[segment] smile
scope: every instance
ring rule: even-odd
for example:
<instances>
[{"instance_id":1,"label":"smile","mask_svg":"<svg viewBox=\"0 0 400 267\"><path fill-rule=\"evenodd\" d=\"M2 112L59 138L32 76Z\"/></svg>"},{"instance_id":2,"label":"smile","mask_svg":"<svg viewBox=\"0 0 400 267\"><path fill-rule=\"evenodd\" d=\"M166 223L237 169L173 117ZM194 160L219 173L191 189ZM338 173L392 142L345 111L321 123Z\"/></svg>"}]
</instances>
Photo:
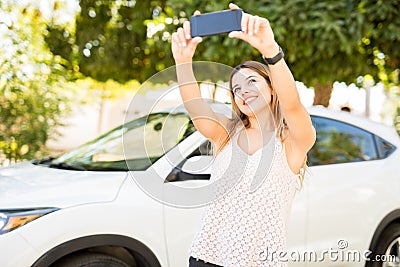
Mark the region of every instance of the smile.
<instances>
[{"instance_id":1,"label":"smile","mask_svg":"<svg viewBox=\"0 0 400 267\"><path fill-rule=\"evenodd\" d=\"M251 97L246 98L243 102L243 105L247 105L254 101L257 97L255 96Z\"/></svg>"}]
</instances>

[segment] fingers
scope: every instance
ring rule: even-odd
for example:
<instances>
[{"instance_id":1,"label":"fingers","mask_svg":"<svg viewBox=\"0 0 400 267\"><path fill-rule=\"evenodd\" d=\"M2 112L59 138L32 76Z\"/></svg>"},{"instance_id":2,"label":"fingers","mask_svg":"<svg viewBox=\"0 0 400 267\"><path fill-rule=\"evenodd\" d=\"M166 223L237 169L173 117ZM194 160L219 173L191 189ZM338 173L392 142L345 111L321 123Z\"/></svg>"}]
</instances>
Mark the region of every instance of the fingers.
<instances>
[{"instance_id":1,"label":"fingers","mask_svg":"<svg viewBox=\"0 0 400 267\"><path fill-rule=\"evenodd\" d=\"M192 39L191 38L190 22L189 21L185 21L183 24L183 28L185 36L186 39L188 40Z\"/></svg>"},{"instance_id":2,"label":"fingers","mask_svg":"<svg viewBox=\"0 0 400 267\"><path fill-rule=\"evenodd\" d=\"M179 47L180 46L179 43L179 39L177 33L178 32L174 32L172 35L172 50L174 55L175 53Z\"/></svg>"},{"instance_id":3,"label":"fingers","mask_svg":"<svg viewBox=\"0 0 400 267\"><path fill-rule=\"evenodd\" d=\"M240 9L238 6L233 3L230 3L229 6L230 9L233 10Z\"/></svg>"},{"instance_id":4,"label":"fingers","mask_svg":"<svg viewBox=\"0 0 400 267\"><path fill-rule=\"evenodd\" d=\"M262 18L248 14L244 12L243 12L241 24L242 31L250 36L258 33L262 24L263 20ZM240 9L240 7L233 3L230 3L228 7L232 10Z\"/></svg>"},{"instance_id":5,"label":"fingers","mask_svg":"<svg viewBox=\"0 0 400 267\"><path fill-rule=\"evenodd\" d=\"M245 33L251 36L258 33L263 24L267 23L269 22L265 19L258 16L248 15L250 14L243 13L241 24L242 30Z\"/></svg>"},{"instance_id":6,"label":"fingers","mask_svg":"<svg viewBox=\"0 0 400 267\"><path fill-rule=\"evenodd\" d=\"M228 37L232 38L236 38L241 39L245 41L248 41L249 37L249 35L248 35L242 31L233 31L229 33Z\"/></svg>"},{"instance_id":7,"label":"fingers","mask_svg":"<svg viewBox=\"0 0 400 267\"><path fill-rule=\"evenodd\" d=\"M248 27L248 23L249 15L244 12L241 13L243 14L242 16L241 25L242 31L247 33ZM230 10L235 10L240 9L240 7L233 3L230 3L229 6Z\"/></svg>"},{"instance_id":8,"label":"fingers","mask_svg":"<svg viewBox=\"0 0 400 267\"><path fill-rule=\"evenodd\" d=\"M198 37L192 38L191 35L190 21L185 21L182 27L179 27L172 35L172 51L176 64L179 64L185 62L190 62L194 55L197 45L202 41L202 37ZM194 16L202 15L199 11L195 11Z\"/></svg>"},{"instance_id":9,"label":"fingers","mask_svg":"<svg viewBox=\"0 0 400 267\"><path fill-rule=\"evenodd\" d=\"M177 31L172 34L172 42L173 46L184 47L188 46L189 47L193 49L195 49L198 43L202 42L202 38L200 37L191 38L190 33L188 39L186 35L185 36L185 31L184 29L180 27Z\"/></svg>"},{"instance_id":10,"label":"fingers","mask_svg":"<svg viewBox=\"0 0 400 267\"><path fill-rule=\"evenodd\" d=\"M249 15L249 17L247 20L247 32L250 36L259 32L260 28L262 25L265 20L266 22L266 19L261 18L258 16L253 16Z\"/></svg>"},{"instance_id":11,"label":"fingers","mask_svg":"<svg viewBox=\"0 0 400 267\"><path fill-rule=\"evenodd\" d=\"M201 42L202 40L202 38L200 37L196 37L192 39L191 34L190 27L190 23L189 21L185 21L183 24L183 28L184 36L186 40L186 42L190 42L189 43L188 45L193 47L194 49L197 45L197 44Z\"/></svg>"},{"instance_id":12,"label":"fingers","mask_svg":"<svg viewBox=\"0 0 400 267\"><path fill-rule=\"evenodd\" d=\"M254 16L248 16L247 25L247 31L248 35L252 36L254 31L254 27L256 19L256 17Z\"/></svg>"},{"instance_id":13,"label":"fingers","mask_svg":"<svg viewBox=\"0 0 400 267\"><path fill-rule=\"evenodd\" d=\"M260 28L262 21L263 20L259 17L257 15L255 20L254 27L254 34L257 34Z\"/></svg>"},{"instance_id":14,"label":"fingers","mask_svg":"<svg viewBox=\"0 0 400 267\"><path fill-rule=\"evenodd\" d=\"M249 15L243 12L241 23L241 28L243 32L247 33L248 29L248 25Z\"/></svg>"},{"instance_id":15,"label":"fingers","mask_svg":"<svg viewBox=\"0 0 400 267\"><path fill-rule=\"evenodd\" d=\"M181 46L185 47L187 44L186 38L185 37L185 33L182 27L179 27L177 31L177 34L180 46Z\"/></svg>"},{"instance_id":16,"label":"fingers","mask_svg":"<svg viewBox=\"0 0 400 267\"><path fill-rule=\"evenodd\" d=\"M180 47L182 46L179 36L178 32L174 32L172 35L172 45L174 45L176 47Z\"/></svg>"},{"instance_id":17,"label":"fingers","mask_svg":"<svg viewBox=\"0 0 400 267\"><path fill-rule=\"evenodd\" d=\"M194 51L199 43L202 42L202 38L198 36L194 38L189 42L188 48L192 49Z\"/></svg>"}]
</instances>

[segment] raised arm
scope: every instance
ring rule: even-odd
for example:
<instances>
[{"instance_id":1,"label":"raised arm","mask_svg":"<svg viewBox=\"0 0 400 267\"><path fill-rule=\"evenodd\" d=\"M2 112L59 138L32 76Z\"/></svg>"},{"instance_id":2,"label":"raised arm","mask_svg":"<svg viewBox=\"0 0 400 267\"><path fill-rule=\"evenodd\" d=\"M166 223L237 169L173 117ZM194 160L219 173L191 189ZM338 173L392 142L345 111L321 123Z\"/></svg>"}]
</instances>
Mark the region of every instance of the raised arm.
<instances>
[{"instance_id":1,"label":"raised arm","mask_svg":"<svg viewBox=\"0 0 400 267\"><path fill-rule=\"evenodd\" d=\"M283 57L278 63L268 65L271 73L271 81L280 101L282 112L287 123L288 127L289 137L291 149L294 154L305 155L315 142L315 130L312 124L310 116L300 101L300 99L293 76ZM279 52L279 47L274 38L273 32L267 19L243 13L242 20L242 32L236 31L229 34L230 37L242 39L247 42L255 48L266 58L274 58ZM230 4L230 9L237 9L237 5Z\"/></svg>"},{"instance_id":2,"label":"raised arm","mask_svg":"<svg viewBox=\"0 0 400 267\"><path fill-rule=\"evenodd\" d=\"M205 137L217 143L226 134L228 122L228 118L222 115L215 113L201 95L200 89L193 72L192 59L197 46L203 39L200 37L191 38L190 31L190 24L187 20L182 27L184 28L178 28L178 30L172 34L172 52L175 60L178 83L180 92L184 105L190 116L197 130L201 132ZM200 15L200 12L196 11L194 15Z\"/></svg>"}]
</instances>

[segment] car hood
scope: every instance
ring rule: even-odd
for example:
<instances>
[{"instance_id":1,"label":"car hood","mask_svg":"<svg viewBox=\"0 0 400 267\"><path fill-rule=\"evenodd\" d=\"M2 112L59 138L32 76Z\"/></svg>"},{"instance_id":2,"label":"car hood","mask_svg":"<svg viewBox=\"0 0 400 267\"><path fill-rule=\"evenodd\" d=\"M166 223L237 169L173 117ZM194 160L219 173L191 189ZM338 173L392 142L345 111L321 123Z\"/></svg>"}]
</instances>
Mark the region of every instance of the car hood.
<instances>
[{"instance_id":1,"label":"car hood","mask_svg":"<svg viewBox=\"0 0 400 267\"><path fill-rule=\"evenodd\" d=\"M53 207L62 208L75 205L97 202L102 202L111 201L115 198L122 183L127 176L127 172L106 172L76 171L56 169L44 166L34 165L27 162L13 165L5 168L0 168L0 209L11 209L35 207Z\"/></svg>"}]
</instances>

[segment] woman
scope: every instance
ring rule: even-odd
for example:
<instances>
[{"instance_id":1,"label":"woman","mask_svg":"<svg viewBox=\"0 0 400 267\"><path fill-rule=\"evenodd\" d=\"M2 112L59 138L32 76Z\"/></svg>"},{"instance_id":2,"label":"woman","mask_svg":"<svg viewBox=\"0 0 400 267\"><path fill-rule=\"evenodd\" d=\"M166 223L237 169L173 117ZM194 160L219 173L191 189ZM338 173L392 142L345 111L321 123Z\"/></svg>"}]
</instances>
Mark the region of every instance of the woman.
<instances>
[{"instance_id":1,"label":"woman","mask_svg":"<svg viewBox=\"0 0 400 267\"><path fill-rule=\"evenodd\" d=\"M197 45L202 41L201 37L190 38L190 23L187 22L172 35L172 50L175 61L180 92L185 106L196 128L213 143L217 152L213 165L211 180L238 179L235 185L207 206L202 217L200 229L193 241L190 252L189 266L285 266L287 262L282 253L286 250L286 237L289 214L297 183L303 179L306 155L315 142L315 132L309 115L300 102L294 79L284 60L282 51L274 39L273 32L267 19L243 13L241 24L243 30L229 33L229 37L244 40L259 51L268 65L252 61L245 62L234 69L230 79L230 87L234 117L230 119L214 112L201 97L200 90L193 73L192 60ZM260 164L269 164L268 173L261 174L257 171ZM227 164L228 157L230 162L245 162L249 164ZM261 154L270 154L269 159L264 160ZM236 5L230 4L229 9L239 9ZM227 157L229 147L233 153ZM240 171L237 166L246 166ZM200 15L199 10L193 15Z\"/></svg>"}]
</instances>

